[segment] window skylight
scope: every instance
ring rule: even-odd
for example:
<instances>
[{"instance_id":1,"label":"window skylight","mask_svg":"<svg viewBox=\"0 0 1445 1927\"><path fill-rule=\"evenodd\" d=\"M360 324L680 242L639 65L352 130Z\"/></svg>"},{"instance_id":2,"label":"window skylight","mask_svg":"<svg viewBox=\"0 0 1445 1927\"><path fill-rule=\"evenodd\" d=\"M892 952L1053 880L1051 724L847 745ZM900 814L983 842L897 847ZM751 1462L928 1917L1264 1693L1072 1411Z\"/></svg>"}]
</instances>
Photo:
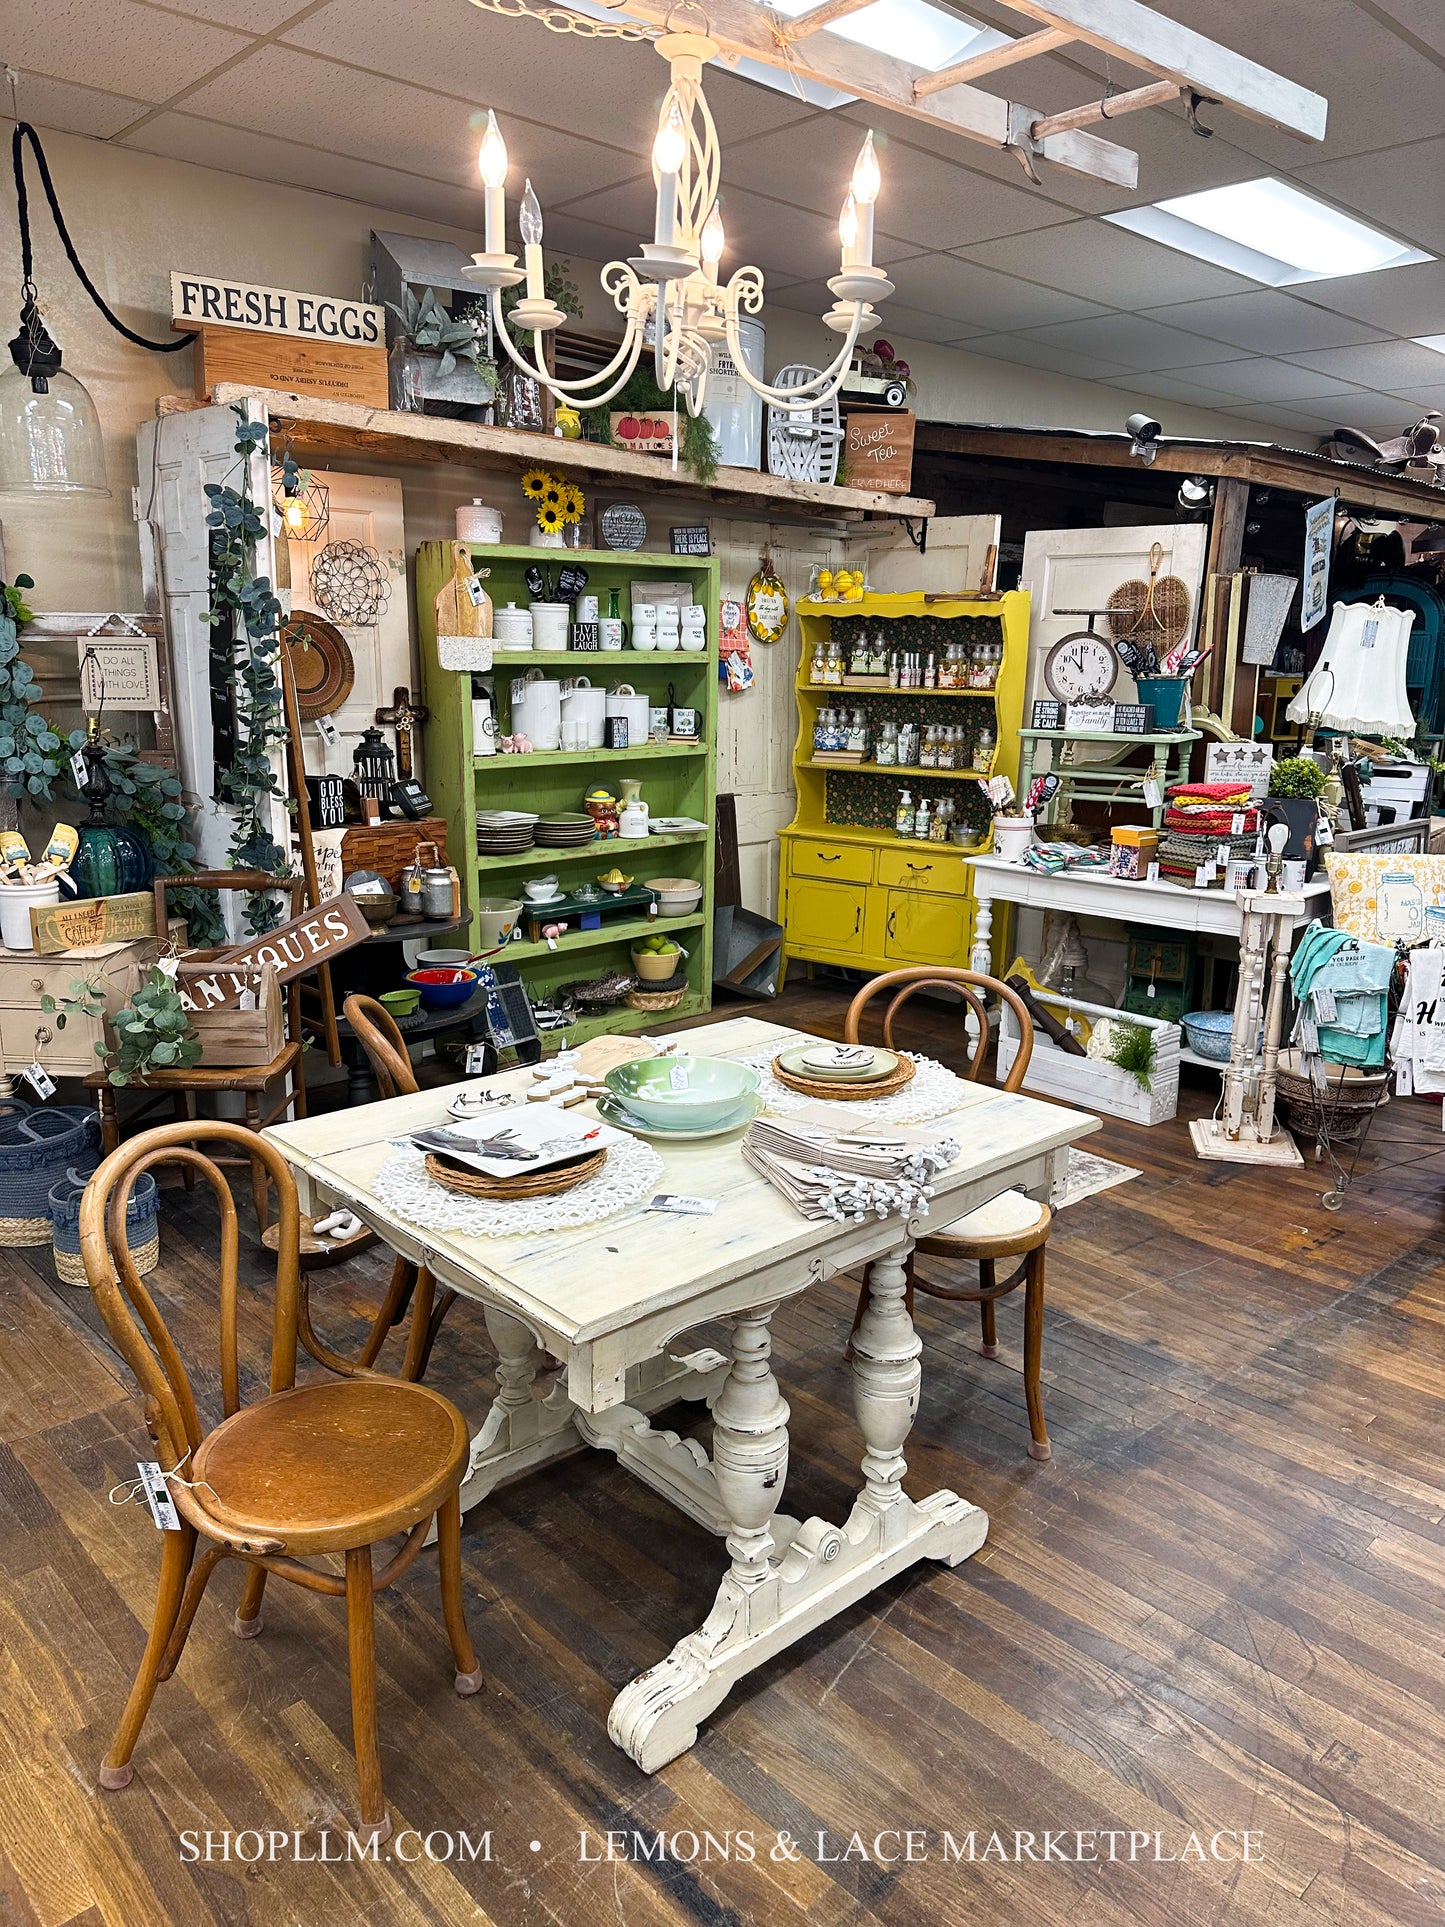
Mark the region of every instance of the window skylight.
<instances>
[{"instance_id":1,"label":"window skylight","mask_svg":"<svg viewBox=\"0 0 1445 1927\"><path fill-rule=\"evenodd\" d=\"M1278 287L1366 273L1431 260L1433 256L1397 240L1274 177L1264 177L1103 216L1107 221L1265 284Z\"/></svg>"},{"instance_id":2,"label":"window skylight","mask_svg":"<svg viewBox=\"0 0 1445 1927\"><path fill-rule=\"evenodd\" d=\"M965 56L1005 42L1008 37L923 0L876 0L857 12L832 21L826 30L873 51L894 55L932 73L953 64ZM774 0L775 11L790 19L810 11L819 0Z\"/></svg>"}]
</instances>

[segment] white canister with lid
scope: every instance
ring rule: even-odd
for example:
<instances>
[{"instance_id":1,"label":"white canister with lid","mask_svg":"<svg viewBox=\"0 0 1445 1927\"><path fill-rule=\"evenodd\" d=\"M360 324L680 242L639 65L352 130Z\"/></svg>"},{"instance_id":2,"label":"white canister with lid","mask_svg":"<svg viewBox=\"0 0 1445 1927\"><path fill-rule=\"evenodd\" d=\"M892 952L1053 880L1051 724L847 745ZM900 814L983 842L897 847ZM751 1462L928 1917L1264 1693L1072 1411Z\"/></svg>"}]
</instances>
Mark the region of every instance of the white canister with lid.
<instances>
[{"instance_id":1,"label":"white canister with lid","mask_svg":"<svg viewBox=\"0 0 1445 1927\"><path fill-rule=\"evenodd\" d=\"M650 727L650 698L645 694L639 694L631 683L622 682L613 686L606 696L606 718L621 718L627 721L629 746L637 747L648 742Z\"/></svg>"},{"instance_id":2,"label":"white canister with lid","mask_svg":"<svg viewBox=\"0 0 1445 1927\"><path fill-rule=\"evenodd\" d=\"M562 723L580 723L585 731L585 748L601 748L605 741L605 719L607 711L607 694L602 687L592 685L586 675L576 677L563 685L560 714Z\"/></svg>"},{"instance_id":3,"label":"white canister with lid","mask_svg":"<svg viewBox=\"0 0 1445 1927\"><path fill-rule=\"evenodd\" d=\"M505 606L493 608L493 649L529 650L533 643L533 618L530 610L519 607L510 600Z\"/></svg>"},{"instance_id":4,"label":"white canister with lid","mask_svg":"<svg viewBox=\"0 0 1445 1927\"><path fill-rule=\"evenodd\" d=\"M563 602L532 601L530 610L532 625L532 648L541 651L567 651L571 606Z\"/></svg>"},{"instance_id":5,"label":"white canister with lid","mask_svg":"<svg viewBox=\"0 0 1445 1927\"><path fill-rule=\"evenodd\" d=\"M503 517L501 511L484 503L479 497L468 504L459 506L455 512L456 536L459 541L493 545L500 544L503 538Z\"/></svg>"},{"instance_id":6,"label":"white canister with lid","mask_svg":"<svg viewBox=\"0 0 1445 1927\"><path fill-rule=\"evenodd\" d=\"M551 751L559 748L561 733L561 683L544 678L539 670L533 670L526 679L512 683L512 733L526 735L534 750Z\"/></svg>"}]
</instances>

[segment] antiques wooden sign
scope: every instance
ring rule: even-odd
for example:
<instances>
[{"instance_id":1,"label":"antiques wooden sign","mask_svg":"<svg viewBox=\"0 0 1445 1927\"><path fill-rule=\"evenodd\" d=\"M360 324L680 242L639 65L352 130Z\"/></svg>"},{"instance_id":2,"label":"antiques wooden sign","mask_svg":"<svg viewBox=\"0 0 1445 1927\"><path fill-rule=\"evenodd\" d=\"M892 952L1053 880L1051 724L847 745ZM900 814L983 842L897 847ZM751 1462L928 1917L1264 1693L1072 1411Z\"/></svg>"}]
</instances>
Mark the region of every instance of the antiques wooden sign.
<instances>
[{"instance_id":1,"label":"antiques wooden sign","mask_svg":"<svg viewBox=\"0 0 1445 1927\"><path fill-rule=\"evenodd\" d=\"M848 415L844 451L844 483L848 486L901 494L910 492L916 418L911 412L883 413L868 411Z\"/></svg>"},{"instance_id":2,"label":"antiques wooden sign","mask_svg":"<svg viewBox=\"0 0 1445 1927\"><path fill-rule=\"evenodd\" d=\"M152 891L73 901L30 910L36 952L49 957L73 950L127 941L155 934L155 903Z\"/></svg>"},{"instance_id":3,"label":"antiques wooden sign","mask_svg":"<svg viewBox=\"0 0 1445 1927\"><path fill-rule=\"evenodd\" d=\"M278 982L283 985L368 938L371 928L352 896L343 892L251 942L205 959L186 959L187 963L204 962L210 971L178 989L187 1008L202 1010L240 1007L243 994L254 990L254 971L267 964L275 968ZM252 972L249 979L236 971Z\"/></svg>"},{"instance_id":4,"label":"antiques wooden sign","mask_svg":"<svg viewBox=\"0 0 1445 1927\"><path fill-rule=\"evenodd\" d=\"M211 326L294 336L313 341L385 349L385 309L379 304L297 292L172 271L172 320L179 330Z\"/></svg>"}]
</instances>

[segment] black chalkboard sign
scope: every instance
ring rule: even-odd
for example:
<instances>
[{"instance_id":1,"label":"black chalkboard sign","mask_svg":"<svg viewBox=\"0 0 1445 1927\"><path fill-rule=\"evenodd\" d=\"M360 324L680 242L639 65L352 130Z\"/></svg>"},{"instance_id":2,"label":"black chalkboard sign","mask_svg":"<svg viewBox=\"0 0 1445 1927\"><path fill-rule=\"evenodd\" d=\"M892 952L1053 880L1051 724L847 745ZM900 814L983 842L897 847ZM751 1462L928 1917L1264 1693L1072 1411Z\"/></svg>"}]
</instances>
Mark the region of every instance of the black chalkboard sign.
<instances>
[{"instance_id":1,"label":"black chalkboard sign","mask_svg":"<svg viewBox=\"0 0 1445 1927\"><path fill-rule=\"evenodd\" d=\"M602 512L599 525L603 542L607 548L617 551L635 551L641 548L646 537L647 525L643 512L634 504L613 503Z\"/></svg>"},{"instance_id":2,"label":"black chalkboard sign","mask_svg":"<svg viewBox=\"0 0 1445 1927\"><path fill-rule=\"evenodd\" d=\"M1062 728L1063 716L1063 707L1060 702L1046 699L1038 699L1033 702L1032 717L1032 728L1040 730L1056 730Z\"/></svg>"},{"instance_id":3,"label":"black chalkboard sign","mask_svg":"<svg viewBox=\"0 0 1445 1927\"><path fill-rule=\"evenodd\" d=\"M671 527L670 540L671 551L674 555L706 557L712 555L710 525Z\"/></svg>"},{"instance_id":4,"label":"black chalkboard sign","mask_svg":"<svg viewBox=\"0 0 1445 1927\"><path fill-rule=\"evenodd\" d=\"M1117 733L1148 734L1152 730L1153 716L1152 706L1117 702L1114 706L1114 729Z\"/></svg>"}]
</instances>

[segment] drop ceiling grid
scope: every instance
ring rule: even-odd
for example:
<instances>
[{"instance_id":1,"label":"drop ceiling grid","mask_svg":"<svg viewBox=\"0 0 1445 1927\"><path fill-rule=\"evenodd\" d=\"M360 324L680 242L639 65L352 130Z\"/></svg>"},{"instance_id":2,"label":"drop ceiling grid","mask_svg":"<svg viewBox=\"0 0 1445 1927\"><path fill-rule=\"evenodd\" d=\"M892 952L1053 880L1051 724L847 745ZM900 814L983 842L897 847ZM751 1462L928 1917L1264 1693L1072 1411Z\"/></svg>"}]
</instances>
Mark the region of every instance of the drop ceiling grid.
<instances>
[{"instance_id":1,"label":"drop ceiling grid","mask_svg":"<svg viewBox=\"0 0 1445 1927\"><path fill-rule=\"evenodd\" d=\"M1403 413L1445 384L1445 361L1409 344L1445 314L1445 263L1274 291L1099 223L1098 213L1271 170L1424 248L1445 250L1438 101L1445 65L1445 33L1430 39L1426 0L1311 0L1310 34L1300 34L1298 7L1275 0L1213 0L1207 31L1331 97L1327 142L1300 144L1221 108L1204 110L1218 133L1200 142L1175 110L1136 116L1116 136L1141 152L1141 187L1129 194L1049 168L1042 190L1029 187L1011 159L860 103L829 114L714 68L707 85L722 139L726 214L739 251L767 271L779 305L815 312L833 249L832 218L861 127L877 122L887 170L877 252L899 289L887 312L892 331L1111 385L1154 382L1161 395L1297 425L1325 421L1331 406ZM192 0L53 0L43 15L20 0L0 0L0 49L23 70L21 109L40 123L271 180L306 183L473 232L479 224L473 117L484 103L504 114L519 170L530 172L548 213L548 243L595 259L629 250L650 206L647 146L665 76L645 45L560 36L450 0L381 9L370 0ZM1047 112L1083 98L1106 71L1116 87L1134 79L1091 49L1076 47L996 80ZM969 15L1015 33L1029 24L994 0L980 0ZM1159 11L1197 25L1196 0L1151 0ZM1403 126L1411 138L1384 142L1381 130Z\"/></svg>"}]
</instances>

